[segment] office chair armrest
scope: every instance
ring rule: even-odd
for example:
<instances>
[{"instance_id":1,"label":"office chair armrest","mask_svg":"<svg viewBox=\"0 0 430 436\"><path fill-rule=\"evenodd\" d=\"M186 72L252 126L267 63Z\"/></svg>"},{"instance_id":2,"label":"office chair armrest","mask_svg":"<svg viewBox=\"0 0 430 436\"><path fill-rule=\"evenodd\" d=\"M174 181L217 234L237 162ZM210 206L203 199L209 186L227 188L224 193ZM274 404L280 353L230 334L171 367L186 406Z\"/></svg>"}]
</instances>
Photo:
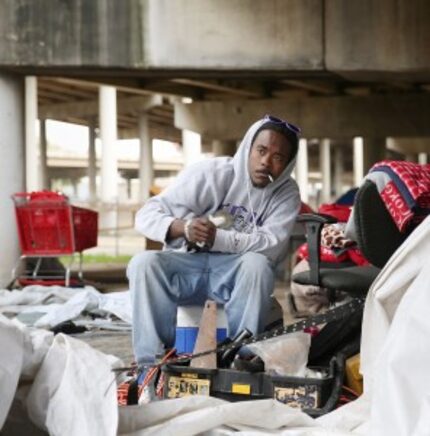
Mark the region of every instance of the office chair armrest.
<instances>
[{"instance_id":1,"label":"office chair armrest","mask_svg":"<svg viewBox=\"0 0 430 436\"><path fill-rule=\"evenodd\" d=\"M320 275L319 271L320 267L320 255L321 233L323 225L328 224L336 223L338 220L332 216L324 214L305 213L307 214L302 214L297 217L297 222L304 224L308 246L310 274L312 285L319 286L320 284Z\"/></svg>"},{"instance_id":2,"label":"office chair armrest","mask_svg":"<svg viewBox=\"0 0 430 436\"><path fill-rule=\"evenodd\" d=\"M297 222L305 223L308 222L312 222L312 221L323 224L327 224L336 223L338 220L334 217L330 215L325 214L309 213L304 213L297 216Z\"/></svg>"}]
</instances>

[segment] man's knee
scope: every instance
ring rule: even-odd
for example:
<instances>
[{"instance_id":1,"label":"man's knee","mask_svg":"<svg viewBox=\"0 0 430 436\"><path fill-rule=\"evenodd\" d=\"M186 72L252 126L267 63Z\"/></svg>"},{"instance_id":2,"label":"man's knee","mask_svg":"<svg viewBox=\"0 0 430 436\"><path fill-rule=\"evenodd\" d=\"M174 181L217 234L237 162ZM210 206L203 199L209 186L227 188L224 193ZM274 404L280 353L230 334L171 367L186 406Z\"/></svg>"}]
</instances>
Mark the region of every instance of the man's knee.
<instances>
[{"instance_id":1,"label":"man's knee","mask_svg":"<svg viewBox=\"0 0 430 436\"><path fill-rule=\"evenodd\" d=\"M143 273L158 266L160 262L159 255L158 251L144 251L133 256L128 265L127 270L127 277L130 279L136 275L136 274Z\"/></svg>"},{"instance_id":2,"label":"man's knee","mask_svg":"<svg viewBox=\"0 0 430 436\"><path fill-rule=\"evenodd\" d=\"M273 270L270 262L267 257L261 254L252 252L247 252L242 255L241 260L241 269L244 273L256 276L266 276L271 277L273 274Z\"/></svg>"}]
</instances>

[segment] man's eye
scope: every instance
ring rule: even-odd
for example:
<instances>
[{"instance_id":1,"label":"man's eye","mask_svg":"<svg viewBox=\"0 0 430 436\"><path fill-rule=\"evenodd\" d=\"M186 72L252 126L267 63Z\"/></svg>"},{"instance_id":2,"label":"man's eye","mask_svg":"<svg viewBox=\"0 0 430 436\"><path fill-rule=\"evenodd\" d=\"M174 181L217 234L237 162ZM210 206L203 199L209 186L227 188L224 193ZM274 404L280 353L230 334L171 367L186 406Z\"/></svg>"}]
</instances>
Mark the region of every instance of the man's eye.
<instances>
[{"instance_id":1,"label":"man's eye","mask_svg":"<svg viewBox=\"0 0 430 436\"><path fill-rule=\"evenodd\" d=\"M262 149L258 150L258 151L261 157L262 156L265 154L265 151Z\"/></svg>"}]
</instances>

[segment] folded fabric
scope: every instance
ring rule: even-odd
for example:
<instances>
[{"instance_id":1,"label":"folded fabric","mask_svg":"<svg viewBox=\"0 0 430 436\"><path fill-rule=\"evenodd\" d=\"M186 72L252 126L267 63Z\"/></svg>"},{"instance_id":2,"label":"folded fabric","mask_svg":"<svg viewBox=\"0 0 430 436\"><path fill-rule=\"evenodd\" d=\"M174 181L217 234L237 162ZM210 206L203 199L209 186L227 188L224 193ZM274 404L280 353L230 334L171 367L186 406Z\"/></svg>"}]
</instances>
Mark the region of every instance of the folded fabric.
<instances>
[{"instance_id":1,"label":"folded fabric","mask_svg":"<svg viewBox=\"0 0 430 436\"><path fill-rule=\"evenodd\" d=\"M384 160L376 164L371 168L370 173L381 172L389 175L389 180L380 192L381 197L398 228L402 232L407 231L410 225L417 226L430 212L430 164L423 165L410 162Z\"/></svg>"}]
</instances>

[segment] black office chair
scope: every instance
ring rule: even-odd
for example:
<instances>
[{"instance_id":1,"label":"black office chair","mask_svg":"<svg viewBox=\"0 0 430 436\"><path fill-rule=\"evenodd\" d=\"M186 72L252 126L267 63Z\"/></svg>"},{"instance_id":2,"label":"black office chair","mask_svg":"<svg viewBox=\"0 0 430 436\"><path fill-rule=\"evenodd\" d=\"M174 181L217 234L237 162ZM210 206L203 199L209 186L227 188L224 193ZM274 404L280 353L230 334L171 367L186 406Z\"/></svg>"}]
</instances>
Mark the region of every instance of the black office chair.
<instances>
[{"instance_id":1,"label":"black office chair","mask_svg":"<svg viewBox=\"0 0 430 436\"><path fill-rule=\"evenodd\" d=\"M354 223L358 247L369 262L369 266L329 266L320 262L319 256L321 232L323 225L336 222L336 219L328 215L306 214L301 215L297 220L305 225L308 244L310 270L292 275L292 280L298 284L319 286L327 289L334 300L337 292L342 291L347 293L353 297L364 297L382 268L394 252L408 236L412 230L406 233L400 233L379 194L376 185L370 181L366 181L357 192L354 204ZM343 320L329 322L316 337L312 339L308 364L313 365L319 365L326 364L334 354L340 350L346 358L359 352L360 346L362 311L358 310Z\"/></svg>"},{"instance_id":2,"label":"black office chair","mask_svg":"<svg viewBox=\"0 0 430 436\"><path fill-rule=\"evenodd\" d=\"M333 292L338 291L343 291L353 296L364 296L384 265L395 251L409 235L411 231L404 233L400 233L379 194L376 185L370 181L366 181L357 192L354 203L354 223L358 247L371 265L365 266L353 266L341 268L322 267L319 256L322 225L336 222L335 218L326 215L306 214L299 216L298 221L305 225L309 251L309 260L310 270L293 275L292 280L298 284L320 286Z\"/></svg>"}]
</instances>

